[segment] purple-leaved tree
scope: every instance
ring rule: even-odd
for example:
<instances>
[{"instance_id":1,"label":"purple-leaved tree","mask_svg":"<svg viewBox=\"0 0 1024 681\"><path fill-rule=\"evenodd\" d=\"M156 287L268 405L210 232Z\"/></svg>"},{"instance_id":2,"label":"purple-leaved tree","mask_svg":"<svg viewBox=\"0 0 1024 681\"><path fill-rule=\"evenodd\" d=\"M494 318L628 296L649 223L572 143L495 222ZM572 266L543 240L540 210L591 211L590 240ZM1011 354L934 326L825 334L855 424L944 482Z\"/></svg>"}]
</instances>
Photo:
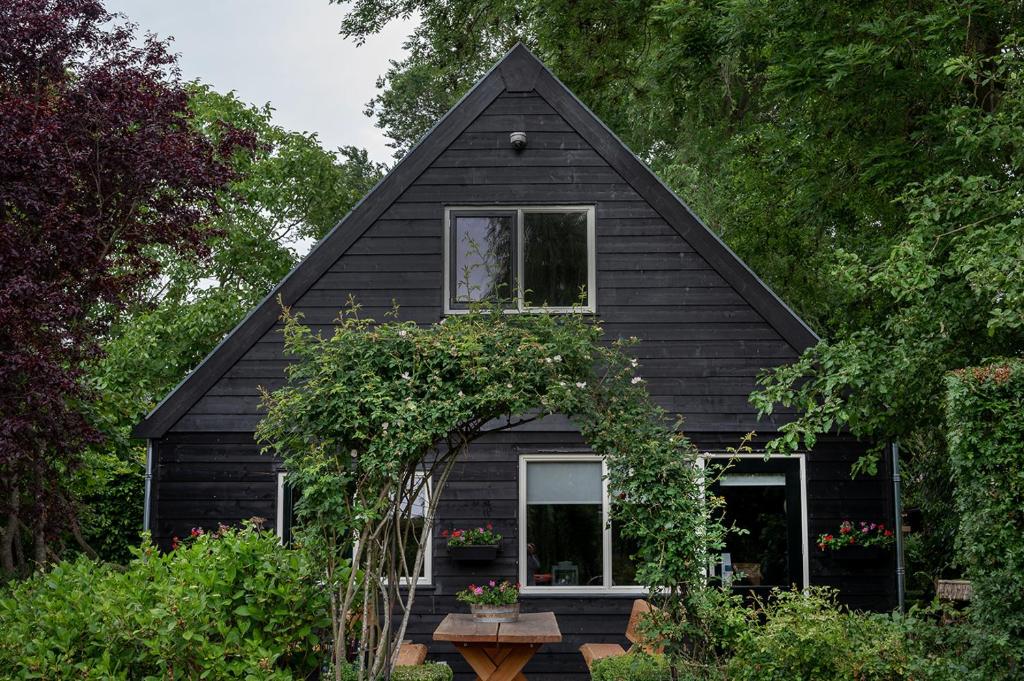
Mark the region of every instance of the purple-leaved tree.
<instances>
[{"instance_id":1,"label":"purple-leaved tree","mask_svg":"<svg viewBox=\"0 0 1024 681\"><path fill-rule=\"evenodd\" d=\"M159 274L159 255L202 251L209 231L203 226L216 207L215 194L232 178L226 158L248 140L227 130L218 149L191 127L186 94L169 47L151 35L137 41L133 26L106 12L100 0L6 0L0 4L0 568L7 573L51 559L61 538L74 536L83 546L73 503L61 484L74 469L83 446L99 437L77 406L86 396L79 380L82 363L97 354L98 341L116 313Z\"/></svg>"}]
</instances>

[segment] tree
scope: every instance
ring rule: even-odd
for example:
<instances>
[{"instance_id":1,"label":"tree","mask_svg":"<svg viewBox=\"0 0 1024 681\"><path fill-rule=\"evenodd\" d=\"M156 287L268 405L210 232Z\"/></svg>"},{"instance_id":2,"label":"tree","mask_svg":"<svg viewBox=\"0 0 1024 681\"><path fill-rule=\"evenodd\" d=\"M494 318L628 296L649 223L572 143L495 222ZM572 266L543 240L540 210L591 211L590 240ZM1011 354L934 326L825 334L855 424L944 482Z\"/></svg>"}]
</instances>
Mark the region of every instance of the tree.
<instances>
[{"instance_id":1,"label":"tree","mask_svg":"<svg viewBox=\"0 0 1024 681\"><path fill-rule=\"evenodd\" d=\"M158 249L177 254L203 252L218 192L232 177L226 158L247 141L233 129L223 128L216 146L189 125L188 96L165 44L150 36L138 44L131 25L118 25L97 0L13 0L0 7L0 232L0 420L0 534L0 566L8 573L30 561L45 562L54 550L47 545L67 531L83 544L74 508L62 483L79 462L81 449L100 440L79 406L90 394L80 380L83 363L97 356L98 340L119 310L140 294L159 271ZM25 537L31 537L31 556L22 545Z\"/></svg>"},{"instance_id":2,"label":"tree","mask_svg":"<svg viewBox=\"0 0 1024 681\"><path fill-rule=\"evenodd\" d=\"M94 395L88 406L92 423L104 436L104 442L87 450L87 463L68 483L85 503L83 523L86 538L106 560L126 561L141 527L145 446L130 436L133 426L168 392L288 273L310 241L321 239L379 179L383 168L369 160L365 151L349 146L333 152L323 149L314 134L287 131L273 124L271 106L250 106L231 94L219 94L204 86L190 85L191 125L216 146L224 129L244 131L253 141L252 146L231 156L234 179L215 196L218 212L206 221L208 253L188 257L169 250L161 251L163 276L145 298L121 313L102 342L103 356L89 364L84 379Z\"/></svg>"},{"instance_id":3,"label":"tree","mask_svg":"<svg viewBox=\"0 0 1024 681\"><path fill-rule=\"evenodd\" d=\"M436 93L458 97L497 55L522 39L708 222L826 340L793 365L766 376L756 405L767 413L778 403L798 405L803 415L775 446L810 445L818 433L842 427L879 443L899 438L909 456L909 503L937 511L927 516L932 572L951 554L952 525L944 510L950 489L941 415L942 376L949 370L1024 351L1024 230L1021 223L1024 99L1020 32L1024 4L1000 0L827 2L803 0L717 2L709 0L567 3L562 0L502 0L486 3L451 0L357 0L343 21L342 33L357 39L377 31L391 17L419 15L421 22L409 40L409 56L389 68L369 109L402 152L424 131L421 113L448 106ZM858 470L870 473L878 459L869 456Z\"/></svg>"}]
</instances>

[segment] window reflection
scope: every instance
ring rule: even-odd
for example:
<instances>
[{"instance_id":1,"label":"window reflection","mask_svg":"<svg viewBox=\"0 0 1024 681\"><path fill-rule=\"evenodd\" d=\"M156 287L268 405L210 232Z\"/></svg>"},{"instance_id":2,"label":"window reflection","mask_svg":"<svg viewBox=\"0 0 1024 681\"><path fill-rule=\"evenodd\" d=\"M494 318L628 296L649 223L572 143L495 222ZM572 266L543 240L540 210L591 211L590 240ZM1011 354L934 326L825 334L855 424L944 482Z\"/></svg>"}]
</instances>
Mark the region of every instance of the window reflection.
<instances>
[{"instance_id":1,"label":"window reflection","mask_svg":"<svg viewBox=\"0 0 1024 681\"><path fill-rule=\"evenodd\" d=\"M581 292L586 290L588 275L587 238L587 214L583 212L525 212L523 230L523 286L527 306L570 307L580 302Z\"/></svg>"},{"instance_id":2,"label":"window reflection","mask_svg":"<svg viewBox=\"0 0 1024 681\"><path fill-rule=\"evenodd\" d=\"M461 303L510 299L512 291L512 238L514 227L514 217L508 214L489 216L461 215L455 217L453 230L454 252L453 273L456 283L452 302Z\"/></svg>"}]
</instances>

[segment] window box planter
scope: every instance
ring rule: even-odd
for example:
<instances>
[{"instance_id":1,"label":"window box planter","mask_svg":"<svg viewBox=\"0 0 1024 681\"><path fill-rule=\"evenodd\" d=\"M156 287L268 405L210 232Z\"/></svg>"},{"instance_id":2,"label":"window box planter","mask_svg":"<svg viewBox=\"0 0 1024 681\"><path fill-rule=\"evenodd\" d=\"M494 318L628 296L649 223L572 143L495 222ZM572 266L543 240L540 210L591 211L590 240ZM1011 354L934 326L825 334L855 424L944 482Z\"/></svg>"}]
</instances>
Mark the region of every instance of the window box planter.
<instances>
[{"instance_id":1,"label":"window box planter","mask_svg":"<svg viewBox=\"0 0 1024 681\"><path fill-rule=\"evenodd\" d=\"M865 546L853 545L839 550L828 552L835 560L854 562L883 562L889 560L893 554L892 548L883 546Z\"/></svg>"},{"instance_id":2,"label":"window box planter","mask_svg":"<svg viewBox=\"0 0 1024 681\"><path fill-rule=\"evenodd\" d=\"M457 561L471 561L476 562L491 561L495 560L500 549L500 544L486 544L482 545L470 545L448 546L448 554L451 559Z\"/></svg>"}]
</instances>

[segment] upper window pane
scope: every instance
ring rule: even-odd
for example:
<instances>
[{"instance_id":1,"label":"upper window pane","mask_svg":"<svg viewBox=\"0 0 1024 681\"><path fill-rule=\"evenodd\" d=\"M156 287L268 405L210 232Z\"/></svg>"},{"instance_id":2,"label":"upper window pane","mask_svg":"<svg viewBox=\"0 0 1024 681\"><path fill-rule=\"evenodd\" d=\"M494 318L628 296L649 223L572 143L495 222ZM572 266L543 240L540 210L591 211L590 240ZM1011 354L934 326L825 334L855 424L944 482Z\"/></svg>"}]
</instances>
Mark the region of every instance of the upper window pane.
<instances>
[{"instance_id":1,"label":"upper window pane","mask_svg":"<svg viewBox=\"0 0 1024 681\"><path fill-rule=\"evenodd\" d=\"M492 215L456 215L453 220L452 241L452 276L455 284L451 302L463 304L481 301L510 299L512 292L512 265L514 222L514 215L510 214Z\"/></svg>"},{"instance_id":2,"label":"upper window pane","mask_svg":"<svg viewBox=\"0 0 1024 681\"><path fill-rule=\"evenodd\" d=\"M588 278L587 217L585 211L567 212L525 212L523 228L523 286L526 305L532 307L546 306L559 307L570 307L578 303L586 289Z\"/></svg>"},{"instance_id":3,"label":"upper window pane","mask_svg":"<svg viewBox=\"0 0 1024 681\"><path fill-rule=\"evenodd\" d=\"M527 468L527 504L551 504L555 505L585 503L602 504L602 463L596 462L531 462Z\"/></svg>"}]
</instances>

